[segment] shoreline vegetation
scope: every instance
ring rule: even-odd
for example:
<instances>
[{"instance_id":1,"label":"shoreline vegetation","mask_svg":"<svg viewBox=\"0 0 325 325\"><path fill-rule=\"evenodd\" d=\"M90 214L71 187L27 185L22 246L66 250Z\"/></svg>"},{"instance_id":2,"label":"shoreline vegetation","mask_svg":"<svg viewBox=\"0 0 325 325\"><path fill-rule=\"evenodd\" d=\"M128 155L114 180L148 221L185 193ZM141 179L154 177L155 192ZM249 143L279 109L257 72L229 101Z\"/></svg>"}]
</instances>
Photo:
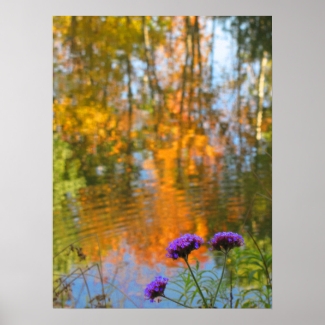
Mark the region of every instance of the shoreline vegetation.
<instances>
[{"instance_id":1,"label":"shoreline vegetation","mask_svg":"<svg viewBox=\"0 0 325 325\"><path fill-rule=\"evenodd\" d=\"M159 276L144 289L145 299L153 303L160 303L164 298L184 308L272 308L272 255L269 251L263 252L250 232L246 231L248 235L245 241L242 236L231 232L224 232L218 233L207 243L211 250L224 255L221 275L217 265L210 270L200 270L200 264L197 259L194 266L189 264L189 256L192 251L197 250L204 244L204 240L198 236L190 234L186 234L170 243L168 247L166 257L174 260L183 259L187 267L180 268L176 277L170 281L176 287L168 290L167 285L170 279ZM82 280L87 292L87 299L83 308L114 308L114 302L110 297L110 292L117 291L126 299L132 303L135 308L139 308L136 302L113 283L103 278L103 270L100 264L96 263L85 268L77 267L67 275L56 276L53 292L53 304L55 308L73 308L73 292L72 285L77 279ZM87 240L90 236L86 236L64 248L54 256L54 260L63 254L68 258L70 254L75 254L81 262L88 257L82 253L81 241ZM95 295L89 288L87 280L90 276L99 279L102 293ZM173 298L166 295L165 290L173 294ZM92 269L96 274L89 273ZM223 278L226 272L226 279ZM216 306L217 301L220 307ZM174 298L176 293L178 297Z\"/></svg>"}]
</instances>

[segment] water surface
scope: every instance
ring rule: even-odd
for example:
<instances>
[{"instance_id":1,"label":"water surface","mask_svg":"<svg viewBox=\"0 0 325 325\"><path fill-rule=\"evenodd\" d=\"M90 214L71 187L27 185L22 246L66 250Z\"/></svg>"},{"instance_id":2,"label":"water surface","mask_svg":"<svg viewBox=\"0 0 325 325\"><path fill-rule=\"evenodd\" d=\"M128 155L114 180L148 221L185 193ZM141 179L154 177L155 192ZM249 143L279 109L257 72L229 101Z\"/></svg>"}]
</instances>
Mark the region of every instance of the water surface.
<instances>
[{"instance_id":1,"label":"water surface","mask_svg":"<svg viewBox=\"0 0 325 325\"><path fill-rule=\"evenodd\" d=\"M208 240L218 231L233 231L245 234L245 229L250 230L258 240L272 240L272 193L272 92L272 57L265 25L268 20L251 21L251 17L234 17L224 18L200 17L54 17L54 89L53 110L54 189L53 208L54 256L71 243L80 248L87 258L81 262L73 251L67 257L67 251L54 258L54 279L75 269L101 263L105 281L112 282L139 306L147 308L175 308L175 304L165 301L155 305L143 299L143 289L157 275L172 277L183 262L166 258L166 248L169 242L185 233L194 233ZM216 260L205 246L190 255L201 262L201 268L213 268ZM82 281L76 281L73 287L74 300L70 304L83 308L87 294ZM112 307L134 308L134 304L115 289L111 294ZM89 283L91 291L100 293L100 283L94 268Z\"/></svg>"}]
</instances>

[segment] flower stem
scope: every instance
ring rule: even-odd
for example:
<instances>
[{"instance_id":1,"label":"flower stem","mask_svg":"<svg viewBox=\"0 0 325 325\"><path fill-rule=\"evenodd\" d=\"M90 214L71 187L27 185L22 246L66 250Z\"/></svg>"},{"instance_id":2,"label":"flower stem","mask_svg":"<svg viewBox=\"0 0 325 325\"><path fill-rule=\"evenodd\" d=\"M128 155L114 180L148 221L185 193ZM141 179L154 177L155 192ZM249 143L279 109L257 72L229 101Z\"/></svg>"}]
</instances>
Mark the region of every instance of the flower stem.
<instances>
[{"instance_id":1,"label":"flower stem","mask_svg":"<svg viewBox=\"0 0 325 325\"><path fill-rule=\"evenodd\" d=\"M190 266L188 262L187 257L185 258L184 259L188 267L193 278L197 288L203 300L205 307L208 308L208 304L207 303L199 286L194 275Z\"/></svg>"},{"instance_id":2,"label":"flower stem","mask_svg":"<svg viewBox=\"0 0 325 325\"><path fill-rule=\"evenodd\" d=\"M247 232L253 241L259 252L263 263L267 279L267 283L272 289L272 281L269 274L265 259L257 243L252 234L248 231Z\"/></svg>"},{"instance_id":3,"label":"flower stem","mask_svg":"<svg viewBox=\"0 0 325 325\"><path fill-rule=\"evenodd\" d=\"M227 257L228 252L223 253L225 254L225 256L223 268L220 280L219 281L218 288L217 288L215 296L212 302L212 306L214 306L216 301L216 300L220 287L223 277L226 263Z\"/></svg>"},{"instance_id":4,"label":"flower stem","mask_svg":"<svg viewBox=\"0 0 325 325\"><path fill-rule=\"evenodd\" d=\"M170 298L165 296L166 295L162 295L162 297L175 303L184 307L188 308L192 308L192 307L185 305Z\"/></svg>"}]
</instances>

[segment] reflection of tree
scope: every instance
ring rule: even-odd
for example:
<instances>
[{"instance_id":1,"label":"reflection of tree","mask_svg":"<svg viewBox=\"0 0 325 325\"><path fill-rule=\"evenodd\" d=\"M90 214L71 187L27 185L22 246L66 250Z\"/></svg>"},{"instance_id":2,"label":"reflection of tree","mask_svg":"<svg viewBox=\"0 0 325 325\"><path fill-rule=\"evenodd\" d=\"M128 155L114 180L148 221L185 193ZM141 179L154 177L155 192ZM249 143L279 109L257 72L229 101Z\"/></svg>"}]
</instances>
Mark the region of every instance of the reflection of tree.
<instances>
[{"instance_id":1,"label":"reflection of tree","mask_svg":"<svg viewBox=\"0 0 325 325\"><path fill-rule=\"evenodd\" d=\"M85 178L80 175L80 163L78 159L72 158L72 151L67 143L59 139L58 135L54 134L53 145L53 210L54 216L53 220L54 234L53 251L55 255L66 243L67 239L73 240L75 233L76 225L72 217L78 216L80 206L78 200L78 193L80 189L86 186ZM59 258L56 262L57 270L63 271L67 271L67 260Z\"/></svg>"},{"instance_id":2,"label":"reflection of tree","mask_svg":"<svg viewBox=\"0 0 325 325\"><path fill-rule=\"evenodd\" d=\"M256 81L254 86L256 95L256 137L257 141L261 140L261 131L263 115L264 98L267 88L269 94L271 87L271 80L270 76L272 71L267 64L267 62L272 60L272 17L268 16L240 16L232 18L232 35L237 39L238 79L240 81L240 72L242 64L249 64L250 72L254 73L253 64L258 63L259 68L258 77L255 77ZM240 114L240 110L238 110L238 115Z\"/></svg>"},{"instance_id":3,"label":"reflection of tree","mask_svg":"<svg viewBox=\"0 0 325 325\"><path fill-rule=\"evenodd\" d=\"M84 177L79 175L80 163L77 159L72 159L72 152L69 145L58 138L58 135L54 135L53 148L53 156L54 160L53 171L53 202L54 210L61 210L64 202L66 202L67 198L72 199L77 199L78 190L86 185Z\"/></svg>"},{"instance_id":4,"label":"reflection of tree","mask_svg":"<svg viewBox=\"0 0 325 325\"><path fill-rule=\"evenodd\" d=\"M271 189L271 160L263 151L272 152L272 109L271 100L272 78L271 17L265 17L151 17L55 17L53 29L54 39L54 120L55 140L54 168L62 168L55 173L54 193L55 222L65 216L71 221L71 210L63 211L64 193L69 192L81 205L78 226L80 231L102 233L115 230L117 235L103 239L102 249L119 247L123 239L140 252L147 251L147 256L139 254L138 259L150 263L163 254L165 242L185 231L196 231L203 236L211 236L214 231L231 229L235 231L239 229L244 215L257 190L263 191L252 170L260 177L266 188ZM223 20L236 44L234 74L231 78L216 75L219 71L214 63L217 40L216 29ZM271 232L271 203L262 197L255 200L247 226L266 238ZM227 103L222 102L222 92L234 94ZM141 176L146 173L155 175L154 180ZM78 196L80 187L85 187ZM72 223L66 226L75 229ZM65 149L65 159L61 158Z\"/></svg>"}]
</instances>

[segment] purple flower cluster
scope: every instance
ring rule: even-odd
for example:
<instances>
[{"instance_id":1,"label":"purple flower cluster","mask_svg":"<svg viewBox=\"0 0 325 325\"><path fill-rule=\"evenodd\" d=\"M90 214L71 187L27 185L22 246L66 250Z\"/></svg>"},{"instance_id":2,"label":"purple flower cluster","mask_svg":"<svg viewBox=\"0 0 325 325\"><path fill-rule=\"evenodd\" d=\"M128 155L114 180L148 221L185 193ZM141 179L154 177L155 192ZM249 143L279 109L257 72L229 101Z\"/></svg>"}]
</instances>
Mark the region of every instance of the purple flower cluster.
<instances>
[{"instance_id":1,"label":"purple flower cluster","mask_svg":"<svg viewBox=\"0 0 325 325\"><path fill-rule=\"evenodd\" d=\"M214 236L209 243L210 243L212 247L211 250L215 250L225 252L227 252L236 247L239 247L244 245L244 240L242 236L236 233L230 232L221 232L214 235Z\"/></svg>"},{"instance_id":2,"label":"purple flower cluster","mask_svg":"<svg viewBox=\"0 0 325 325\"><path fill-rule=\"evenodd\" d=\"M167 284L169 279L159 276L155 278L155 280L150 283L149 283L144 291L144 294L148 300L149 298L152 303L156 297L163 296L165 288Z\"/></svg>"},{"instance_id":3,"label":"purple flower cluster","mask_svg":"<svg viewBox=\"0 0 325 325\"><path fill-rule=\"evenodd\" d=\"M167 250L167 252L166 256L175 260L179 258L187 258L188 255L194 250L198 249L203 243L204 242L202 238L194 234L186 234L181 237L176 239L170 243L166 250Z\"/></svg>"}]
</instances>

